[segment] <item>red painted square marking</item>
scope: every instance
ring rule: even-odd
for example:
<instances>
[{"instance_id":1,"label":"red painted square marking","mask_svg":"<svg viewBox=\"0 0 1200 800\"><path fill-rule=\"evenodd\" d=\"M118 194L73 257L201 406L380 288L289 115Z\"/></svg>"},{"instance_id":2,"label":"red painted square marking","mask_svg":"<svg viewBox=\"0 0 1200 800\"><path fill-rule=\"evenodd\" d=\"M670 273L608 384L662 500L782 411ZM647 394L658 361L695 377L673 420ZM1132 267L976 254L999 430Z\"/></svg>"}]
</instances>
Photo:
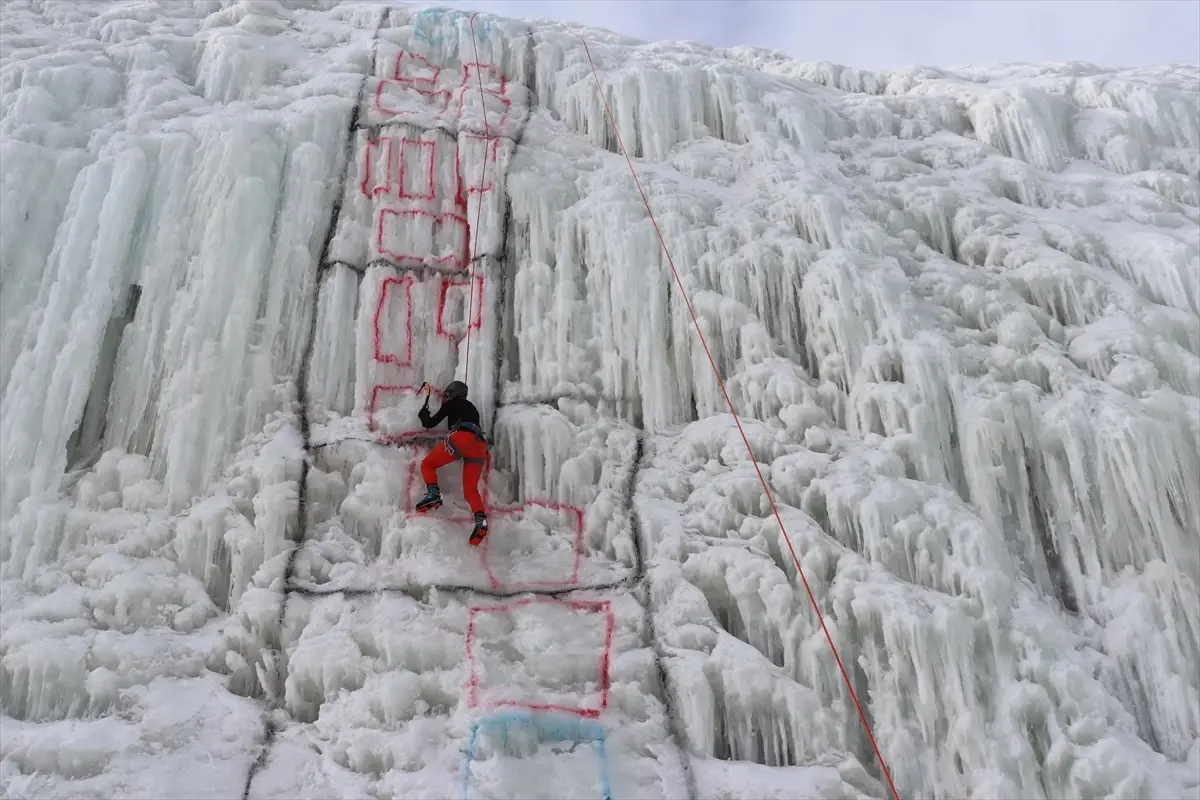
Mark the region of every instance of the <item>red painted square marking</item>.
<instances>
[{"instance_id":1,"label":"red painted square marking","mask_svg":"<svg viewBox=\"0 0 1200 800\"><path fill-rule=\"evenodd\" d=\"M433 263L464 270L469 264L469 228L465 216L455 213L436 214L418 209L381 208L378 213L376 229L376 251L401 267L418 267Z\"/></svg>"},{"instance_id":2,"label":"red painted square marking","mask_svg":"<svg viewBox=\"0 0 1200 800\"><path fill-rule=\"evenodd\" d=\"M437 153L437 142L429 140L402 138L397 143L392 137L368 140L364 149L364 176L361 186L362 194L372 199L380 196L432 200L436 199L435 168Z\"/></svg>"},{"instance_id":3,"label":"red painted square marking","mask_svg":"<svg viewBox=\"0 0 1200 800\"><path fill-rule=\"evenodd\" d=\"M424 402L423 391L419 392L419 385L402 384L398 385L377 384L372 387L367 406L368 429L375 433L378 429L376 415L379 408L380 399L384 396L390 394L397 394L412 397L417 407ZM388 444L401 444L410 443L419 444L419 440L426 437L431 438L438 436L438 432L420 428L388 435L381 440ZM442 392L436 389L431 391L440 404L442 398Z\"/></svg>"},{"instance_id":4,"label":"red painted square marking","mask_svg":"<svg viewBox=\"0 0 1200 800\"><path fill-rule=\"evenodd\" d=\"M399 166L399 197L410 199L436 199L435 168L437 153L437 145L435 141L416 139L401 138Z\"/></svg>"},{"instance_id":5,"label":"red painted square marking","mask_svg":"<svg viewBox=\"0 0 1200 800\"><path fill-rule=\"evenodd\" d=\"M392 79L413 86L416 90L426 93L437 91L441 68L433 64L422 55L400 50L396 55L393 61Z\"/></svg>"},{"instance_id":6,"label":"red painted square marking","mask_svg":"<svg viewBox=\"0 0 1200 800\"><path fill-rule=\"evenodd\" d=\"M470 312L469 328L475 330L482 328L485 279L483 275L476 275L471 278L442 278L438 303L436 332L440 335L456 342L464 336L468 327L467 318Z\"/></svg>"},{"instance_id":7,"label":"red painted square marking","mask_svg":"<svg viewBox=\"0 0 1200 800\"><path fill-rule=\"evenodd\" d=\"M367 406L368 429L373 432L378 430L376 415L381 398L388 394L410 394L415 395L417 387L409 385L393 385L377 384L372 387Z\"/></svg>"},{"instance_id":8,"label":"red painted square marking","mask_svg":"<svg viewBox=\"0 0 1200 800\"><path fill-rule=\"evenodd\" d=\"M440 86L441 68L434 65L421 55L401 51L396 55L391 78L380 79L375 92L375 108L382 113L394 116L412 115L418 112L392 106L392 98L417 99L427 105L431 105L438 111L444 111L450 103L452 92Z\"/></svg>"},{"instance_id":9,"label":"red painted square marking","mask_svg":"<svg viewBox=\"0 0 1200 800\"><path fill-rule=\"evenodd\" d=\"M465 642L468 670L467 693L468 706L490 708L511 707L570 714L587 718L597 718L607 709L610 687L610 669L615 620L610 600L559 600L548 598L526 598L501 605L471 607L468 612ZM585 638L591 653L572 664L560 647L566 637ZM549 625L539 620L534 634L522 635L520 617L555 616ZM546 647L555 648L553 667L538 675L537 667ZM494 655L500 649L515 653L516 659ZM537 652L526 652L523 647L528 643L538 648ZM548 685L556 681L565 685L557 691Z\"/></svg>"},{"instance_id":10,"label":"red painted square marking","mask_svg":"<svg viewBox=\"0 0 1200 800\"><path fill-rule=\"evenodd\" d=\"M464 132L456 152L456 170L460 180L471 194L490 191L494 188L499 159L499 149L501 141L495 133L490 137ZM473 156L469 167L464 157L464 150L470 150ZM482 161L483 180L481 186L480 165Z\"/></svg>"},{"instance_id":11,"label":"red painted square marking","mask_svg":"<svg viewBox=\"0 0 1200 800\"><path fill-rule=\"evenodd\" d=\"M364 150L364 173L361 188L362 194L370 198L390 194L392 190L392 177L394 173L393 142L391 138L376 139L371 137L366 143Z\"/></svg>"},{"instance_id":12,"label":"red painted square marking","mask_svg":"<svg viewBox=\"0 0 1200 800\"><path fill-rule=\"evenodd\" d=\"M491 465L490 454L482 473L480 490L491 525L491 533L478 549L482 567L490 588L495 591L558 590L578 587L585 548L584 510L579 507L548 500L529 500L509 506L493 505L490 496L490 472ZM530 513L539 511L551 513L566 522L562 527L570 530L570 566L565 577L557 580L502 581L495 573L490 553L493 544L505 535L506 522L522 522ZM422 430L389 436L389 443L413 446L421 450L421 455L408 464L404 489L405 501L402 513L406 515L414 514L411 509L423 493L424 484L419 475L419 464L424 453L431 448L420 439L430 436L434 431ZM437 519L458 526L470 527L473 523L473 517L470 513L454 514L443 511L436 512ZM448 465L444 470L453 469L455 465Z\"/></svg>"},{"instance_id":13,"label":"red painted square marking","mask_svg":"<svg viewBox=\"0 0 1200 800\"><path fill-rule=\"evenodd\" d=\"M380 113L391 116L416 116L419 112L410 108L400 108L395 102L395 98L405 99L406 91L409 87L391 80L382 80L378 83L375 93L374 101L375 109ZM426 104L439 113L444 111L448 108L451 98L451 93L443 89L433 93L417 92L418 96L427 97Z\"/></svg>"},{"instance_id":14,"label":"red painted square marking","mask_svg":"<svg viewBox=\"0 0 1200 800\"><path fill-rule=\"evenodd\" d=\"M413 356L412 327L413 313L412 293L413 276L408 275L399 277L387 277L382 281L378 300L372 321L373 355L375 361L401 367L411 367ZM403 341L399 348L388 348L388 344L399 338ZM398 303L403 309L398 315L394 309ZM395 292L393 287L400 287Z\"/></svg>"},{"instance_id":15,"label":"red painted square marking","mask_svg":"<svg viewBox=\"0 0 1200 800\"><path fill-rule=\"evenodd\" d=\"M455 93L458 97L458 118L462 117L468 103L475 105L483 102L483 109L480 113L482 123L486 121L488 130L480 129L480 133L500 134L504 129L512 109L512 101L508 94L508 79L495 65L476 62L464 64L461 83ZM485 121L483 110L487 112Z\"/></svg>"},{"instance_id":16,"label":"red painted square marking","mask_svg":"<svg viewBox=\"0 0 1200 800\"><path fill-rule=\"evenodd\" d=\"M528 500L513 506L487 508L491 519L520 521L536 510L548 511L564 521L563 527L569 529L570 557L570 566L565 577L557 579L504 581L497 576L491 549L499 543L497 535L503 535L503 526L493 525L489 536L479 548L482 564L487 578L492 589L498 591L539 590L560 590L578 587L585 548L584 512L582 508L548 500Z\"/></svg>"}]
</instances>

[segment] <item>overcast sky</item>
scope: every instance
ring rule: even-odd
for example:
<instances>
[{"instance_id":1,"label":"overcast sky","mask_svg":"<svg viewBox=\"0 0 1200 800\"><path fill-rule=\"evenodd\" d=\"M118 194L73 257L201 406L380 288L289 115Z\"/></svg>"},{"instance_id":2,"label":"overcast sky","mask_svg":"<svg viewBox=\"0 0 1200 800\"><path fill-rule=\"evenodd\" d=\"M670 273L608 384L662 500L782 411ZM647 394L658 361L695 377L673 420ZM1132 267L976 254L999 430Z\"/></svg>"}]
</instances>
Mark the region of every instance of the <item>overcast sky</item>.
<instances>
[{"instance_id":1,"label":"overcast sky","mask_svg":"<svg viewBox=\"0 0 1200 800\"><path fill-rule=\"evenodd\" d=\"M858 68L878 70L918 64L945 67L1006 62L1089 61L1106 67L1172 63L1200 64L1200 0L441 0L424 4L484 11L503 16L544 18L577 22L648 40L692 40L723 46L742 44L774 49L801 60L827 60Z\"/></svg>"}]
</instances>

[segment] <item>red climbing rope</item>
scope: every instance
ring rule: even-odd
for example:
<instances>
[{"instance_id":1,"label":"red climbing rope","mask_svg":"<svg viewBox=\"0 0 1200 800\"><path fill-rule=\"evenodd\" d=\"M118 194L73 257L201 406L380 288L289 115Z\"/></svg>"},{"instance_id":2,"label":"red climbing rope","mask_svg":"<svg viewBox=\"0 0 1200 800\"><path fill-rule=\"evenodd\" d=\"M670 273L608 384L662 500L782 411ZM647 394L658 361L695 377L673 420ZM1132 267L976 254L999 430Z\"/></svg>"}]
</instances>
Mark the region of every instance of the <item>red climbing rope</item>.
<instances>
[{"instance_id":1,"label":"red climbing rope","mask_svg":"<svg viewBox=\"0 0 1200 800\"><path fill-rule=\"evenodd\" d=\"M484 144L481 162L479 183L477 191L477 208L474 235L471 252L467 253L468 261L468 281L467 285L468 307L465 320L466 328L463 381L469 380L470 342L474 309L475 290L474 275L474 256L478 254L479 233L482 226L481 214L482 210L483 190L491 138L486 109L486 97L483 81L483 71L478 52L474 21L479 12L474 12L469 18L474 56L479 86L484 127Z\"/></svg>"},{"instance_id":2,"label":"red climbing rope","mask_svg":"<svg viewBox=\"0 0 1200 800\"><path fill-rule=\"evenodd\" d=\"M900 800L900 797L845 666L836 647L788 534L773 494L755 458L747 436L722 379L691 302L633 165L624 145L608 101L602 89L594 62L585 39L580 35L605 112L644 204L680 292L684 300L696 331L722 393L770 504L774 516L789 550L824 635L829 645L890 790L895 800Z\"/></svg>"}]
</instances>

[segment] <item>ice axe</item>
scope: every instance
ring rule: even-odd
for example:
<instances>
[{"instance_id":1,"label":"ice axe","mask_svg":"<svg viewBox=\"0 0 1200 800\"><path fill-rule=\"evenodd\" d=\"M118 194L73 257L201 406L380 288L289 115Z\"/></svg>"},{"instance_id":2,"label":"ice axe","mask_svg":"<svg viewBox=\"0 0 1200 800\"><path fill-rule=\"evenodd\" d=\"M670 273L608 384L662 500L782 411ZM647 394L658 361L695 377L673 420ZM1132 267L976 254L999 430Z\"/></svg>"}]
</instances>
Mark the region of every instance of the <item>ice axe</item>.
<instances>
[{"instance_id":1,"label":"ice axe","mask_svg":"<svg viewBox=\"0 0 1200 800\"><path fill-rule=\"evenodd\" d=\"M424 405L427 408L431 397L432 387L428 382L422 382L422 383L415 393L420 394L421 391L425 391L426 395Z\"/></svg>"}]
</instances>

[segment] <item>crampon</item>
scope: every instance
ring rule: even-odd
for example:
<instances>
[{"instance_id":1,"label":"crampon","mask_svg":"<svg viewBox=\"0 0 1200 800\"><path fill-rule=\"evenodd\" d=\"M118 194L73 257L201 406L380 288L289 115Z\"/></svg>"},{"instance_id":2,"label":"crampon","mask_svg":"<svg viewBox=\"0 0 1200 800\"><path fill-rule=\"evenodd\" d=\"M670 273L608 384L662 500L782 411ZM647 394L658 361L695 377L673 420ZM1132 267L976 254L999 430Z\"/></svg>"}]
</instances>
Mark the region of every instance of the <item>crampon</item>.
<instances>
[{"instance_id":1,"label":"crampon","mask_svg":"<svg viewBox=\"0 0 1200 800\"><path fill-rule=\"evenodd\" d=\"M485 539L488 533L488 523L485 517L481 514L476 514L475 523L469 539L470 546L479 546Z\"/></svg>"}]
</instances>

